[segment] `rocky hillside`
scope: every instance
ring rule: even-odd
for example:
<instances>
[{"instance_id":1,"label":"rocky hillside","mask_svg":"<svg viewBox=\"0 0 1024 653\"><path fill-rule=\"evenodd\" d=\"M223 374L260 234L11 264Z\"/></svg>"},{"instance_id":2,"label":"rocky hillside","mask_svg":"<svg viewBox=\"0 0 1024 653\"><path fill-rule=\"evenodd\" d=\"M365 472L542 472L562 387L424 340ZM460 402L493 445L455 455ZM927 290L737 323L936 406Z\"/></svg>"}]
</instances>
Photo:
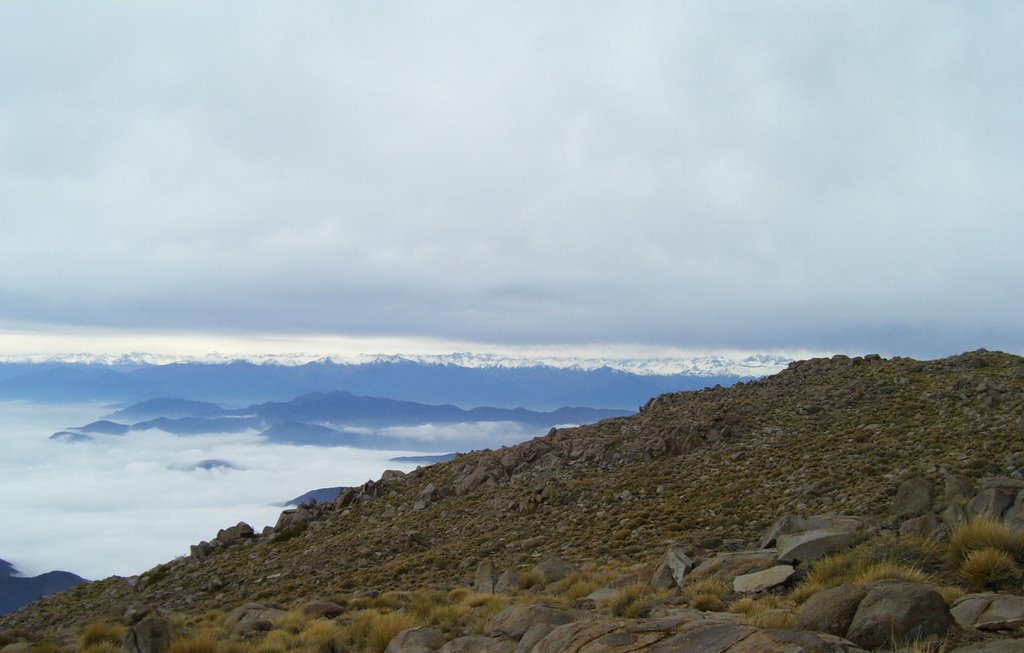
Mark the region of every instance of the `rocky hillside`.
<instances>
[{"instance_id":1,"label":"rocky hillside","mask_svg":"<svg viewBox=\"0 0 1024 653\"><path fill-rule=\"evenodd\" d=\"M1024 477L1024 358L982 350L936 361L841 356L797 362L772 377L731 387L663 395L648 402L638 414L577 428L552 430L547 436L513 447L472 453L404 475L396 471L341 494L336 502L285 511L275 529L258 535L242 523L193 548L191 553L134 578L102 580L47 599L0 620L0 629L65 633L89 618L141 613L147 607L192 616L213 609L228 610L250 601L294 606L310 599L339 599L391 590L471 584L483 560L497 570L526 570L553 553L572 565L655 565L671 543L698 561L715 553L760 548L762 535L780 515L854 514L882 529L898 530L903 519L893 511L897 493L910 479L928 488L914 513L937 520L951 506L962 508L965 498L950 495L950 482L971 485L984 477L1000 477L1011 484Z\"/></svg>"}]
</instances>

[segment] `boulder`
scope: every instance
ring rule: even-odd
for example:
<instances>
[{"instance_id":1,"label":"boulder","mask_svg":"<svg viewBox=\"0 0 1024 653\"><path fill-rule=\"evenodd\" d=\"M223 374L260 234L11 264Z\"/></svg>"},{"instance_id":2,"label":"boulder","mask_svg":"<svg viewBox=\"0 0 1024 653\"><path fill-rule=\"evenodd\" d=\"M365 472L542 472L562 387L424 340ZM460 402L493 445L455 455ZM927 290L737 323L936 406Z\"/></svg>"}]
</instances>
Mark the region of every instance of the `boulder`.
<instances>
[{"instance_id":1,"label":"boulder","mask_svg":"<svg viewBox=\"0 0 1024 653\"><path fill-rule=\"evenodd\" d=\"M450 641L439 649L437 653L511 653L515 647L515 641L503 638L494 638L477 635L459 637Z\"/></svg>"},{"instance_id":2,"label":"boulder","mask_svg":"<svg viewBox=\"0 0 1024 653\"><path fill-rule=\"evenodd\" d=\"M803 531L809 528L805 519L799 516L790 514L785 514L778 518L762 537L759 545L761 549L767 549L775 545L778 536L782 534Z\"/></svg>"},{"instance_id":3,"label":"boulder","mask_svg":"<svg viewBox=\"0 0 1024 653\"><path fill-rule=\"evenodd\" d=\"M966 507L966 512L969 519L980 516L986 516L995 520L1000 520L1004 512L1013 504L1016 497L1016 491L1000 487L990 487L979 492Z\"/></svg>"},{"instance_id":4,"label":"boulder","mask_svg":"<svg viewBox=\"0 0 1024 653\"><path fill-rule=\"evenodd\" d=\"M949 610L941 596L930 585L898 581L884 581L868 585L867 593L859 605L845 637L865 648L879 647L894 641L909 641L944 635L952 623Z\"/></svg>"},{"instance_id":5,"label":"boulder","mask_svg":"<svg viewBox=\"0 0 1024 653\"><path fill-rule=\"evenodd\" d=\"M694 562L680 549L676 547L670 547L666 552L654 572L650 581L652 588L664 590L683 585L685 576L694 566Z\"/></svg>"},{"instance_id":6,"label":"boulder","mask_svg":"<svg viewBox=\"0 0 1024 653\"><path fill-rule=\"evenodd\" d=\"M309 601L301 606L301 612L314 618L323 618L332 619L346 612L346 608L336 603L328 601Z\"/></svg>"},{"instance_id":7,"label":"boulder","mask_svg":"<svg viewBox=\"0 0 1024 653\"><path fill-rule=\"evenodd\" d=\"M539 625L544 625L553 627L572 622L575 618L573 613L562 609L541 604L509 606L489 619L484 628L484 633L489 636L495 636L502 635L515 640L521 639L530 628Z\"/></svg>"},{"instance_id":8,"label":"boulder","mask_svg":"<svg viewBox=\"0 0 1024 653\"><path fill-rule=\"evenodd\" d=\"M245 539L254 537L254 531L252 527L244 522L240 522L234 526L220 530L215 539L225 545L238 543Z\"/></svg>"},{"instance_id":9,"label":"boulder","mask_svg":"<svg viewBox=\"0 0 1024 653\"><path fill-rule=\"evenodd\" d=\"M953 649L949 653L1024 653L1024 639L1000 639L980 642Z\"/></svg>"},{"instance_id":10,"label":"boulder","mask_svg":"<svg viewBox=\"0 0 1024 653\"><path fill-rule=\"evenodd\" d=\"M305 528L314 517L314 512L307 508L301 507L299 508L286 510L281 513L273 529L275 532L280 533L294 531Z\"/></svg>"},{"instance_id":11,"label":"boulder","mask_svg":"<svg viewBox=\"0 0 1024 653\"><path fill-rule=\"evenodd\" d=\"M849 629L858 606L867 593L867 586L859 584L845 584L838 587L816 593L805 602L797 617L797 625L803 629L828 633L844 637Z\"/></svg>"},{"instance_id":12,"label":"boulder","mask_svg":"<svg viewBox=\"0 0 1024 653\"><path fill-rule=\"evenodd\" d=\"M533 568L540 573L546 585L563 579L575 570L575 567L557 555L550 555Z\"/></svg>"},{"instance_id":13,"label":"boulder","mask_svg":"<svg viewBox=\"0 0 1024 653\"><path fill-rule=\"evenodd\" d=\"M1024 597L1013 595L990 593L976 593L963 596L954 601L950 611L957 624L961 626L983 630L1012 630L1024 625Z\"/></svg>"},{"instance_id":14,"label":"boulder","mask_svg":"<svg viewBox=\"0 0 1024 653\"><path fill-rule=\"evenodd\" d=\"M124 647L125 653L163 653L171 646L172 633L170 623L164 618L148 616L144 618L128 629L125 635Z\"/></svg>"},{"instance_id":15,"label":"boulder","mask_svg":"<svg viewBox=\"0 0 1024 653\"><path fill-rule=\"evenodd\" d=\"M695 582L707 578L717 578L730 582L737 576L766 569L777 564L777 557L775 551L770 550L752 551L719 554L703 561L690 571L686 578L686 582Z\"/></svg>"},{"instance_id":16,"label":"boulder","mask_svg":"<svg viewBox=\"0 0 1024 653\"><path fill-rule=\"evenodd\" d=\"M927 480L919 478L905 480L899 485L893 507L893 514L897 517L911 517L920 515L930 511L934 493L932 484Z\"/></svg>"},{"instance_id":17,"label":"boulder","mask_svg":"<svg viewBox=\"0 0 1024 653\"><path fill-rule=\"evenodd\" d=\"M478 593L494 593L496 580L494 564L490 559L483 559L477 566L474 576L474 591Z\"/></svg>"},{"instance_id":18,"label":"boulder","mask_svg":"<svg viewBox=\"0 0 1024 653\"><path fill-rule=\"evenodd\" d=\"M496 581L494 587L494 593L506 593L518 586L518 574L512 570L508 570L500 575Z\"/></svg>"},{"instance_id":19,"label":"boulder","mask_svg":"<svg viewBox=\"0 0 1024 653\"><path fill-rule=\"evenodd\" d=\"M236 637L241 637L271 630L273 626L273 622L286 614L286 611L270 606L254 603L247 603L231 611L226 615L224 623L230 629Z\"/></svg>"},{"instance_id":20,"label":"boulder","mask_svg":"<svg viewBox=\"0 0 1024 653\"><path fill-rule=\"evenodd\" d=\"M390 641L384 653L422 653L435 651L445 645L444 639L439 631L430 627L420 626L407 629L400 632Z\"/></svg>"},{"instance_id":21,"label":"boulder","mask_svg":"<svg viewBox=\"0 0 1024 653\"><path fill-rule=\"evenodd\" d=\"M966 502L974 496L975 492L974 482L970 479L966 477L952 474L948 474L945 478L945 500L947 504L959 502Z\"/></svg>"},{"instance_id":22,"label":"boulder","mask_svg":"<svg viewBox=\"0 0 1024 653\"><path fill-rule=\"evenodd\" d=\"M851 642L831 635L781 629L762 629L747 625L703 619L698 616L695 620L681 616L655 620L634 621L626 620L599 620L569 623L555 629L533 647L532 653L563 653L567 651L585 651L589 653L622 653L637 652L662 653L812 653L864 653Z\"/></svg>"},{"instance_id":23,"label":"boulder","mask_svg":"<svg viewBox=\"0 0 1024 653\"><path fill-rule=\"evenodd\" d=\"M737 576L733 580L733 590L738 593L746 593L757 592L783 584L794 574L794 568L789 565L777 565L765 570Z\"/></svg>"},{"instance_id":24,"label":"boulder","mask_svg":"<svg viewBox=\"0 0 1024 653\"><path fill-rule=\"evenodd\" d=\"M777 540L778 561L787 562L808 562L816 560L826 555L844 550L852 544L854 535L852 531L835 528L821 528L797 533L780 535Z\"/></svg>"},{"instance_id":25,"label":"boulder","mask_svg":"<svg viewBox=\"0 0 1024 653\"><path fill-rule=\"evenodd\" d=\"M900 537L914 537L923 539L927 539L935 537L939 534L942 524L937 516L933 514L928 514L909 519L903 522L900 527Z\"/></svg>"}]
</instances>

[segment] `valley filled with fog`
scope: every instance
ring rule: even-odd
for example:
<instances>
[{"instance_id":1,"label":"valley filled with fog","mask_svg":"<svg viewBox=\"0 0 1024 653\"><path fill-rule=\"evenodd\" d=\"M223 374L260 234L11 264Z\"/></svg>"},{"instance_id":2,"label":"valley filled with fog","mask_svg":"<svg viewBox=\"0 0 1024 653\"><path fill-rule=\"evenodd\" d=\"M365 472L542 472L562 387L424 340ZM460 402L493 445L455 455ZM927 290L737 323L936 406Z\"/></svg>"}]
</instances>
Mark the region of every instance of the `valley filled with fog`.
<instances>
[{"instance_id":1,"label":"valley filled with fog","mask_svg":"<svg viewBox=\"0 0 1024 653\"><path fill-rule=\"evenodd\" d=\"M100 419L115 409L107 404L42 404L5 400L0 405L0 523L0 556L29 576L56 569L68 570L90 579L134 575L177 556L188 555L190 544L213 538L218 530L244 520L258 530L275 523L286 501L315 488L356 485L379 477L385 469L413 470L417 463L389 461L394 457L449 452L452 439L462 440L470 432L476 433L484 447L535 436L511 424L402 427L396 435L420 438L424 444L415 451L305 446L269 443L256 432L178 436L154 430L118 435L93 435L93 441L67 443L49 439L55 431ZM218 461L208 469L197 465L206 461Z\"/></svg>"}]
</instances>

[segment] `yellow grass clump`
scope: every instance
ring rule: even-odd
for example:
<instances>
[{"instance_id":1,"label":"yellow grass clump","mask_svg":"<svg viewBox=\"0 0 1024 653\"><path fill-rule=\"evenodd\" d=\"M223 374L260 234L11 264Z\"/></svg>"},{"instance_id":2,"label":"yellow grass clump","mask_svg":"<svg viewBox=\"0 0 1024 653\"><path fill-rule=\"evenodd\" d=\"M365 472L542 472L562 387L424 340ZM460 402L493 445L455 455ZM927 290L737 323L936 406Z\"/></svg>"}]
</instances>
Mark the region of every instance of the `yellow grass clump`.
<instances>
[{"instance_id":1,"label":"yellow grass clump","mask_svg":"<svg viewBox=\"0 0 1024 653\"><path fill-rule=\"evenodd\" d=\"M970 551L962 563L959 570L960 577L968 587L974 590L991 589L997 589L1014 584L1021 578L1021 570L1010 555L1004 550L992 547L986 547Z\"/></svg>"}]
</instances>

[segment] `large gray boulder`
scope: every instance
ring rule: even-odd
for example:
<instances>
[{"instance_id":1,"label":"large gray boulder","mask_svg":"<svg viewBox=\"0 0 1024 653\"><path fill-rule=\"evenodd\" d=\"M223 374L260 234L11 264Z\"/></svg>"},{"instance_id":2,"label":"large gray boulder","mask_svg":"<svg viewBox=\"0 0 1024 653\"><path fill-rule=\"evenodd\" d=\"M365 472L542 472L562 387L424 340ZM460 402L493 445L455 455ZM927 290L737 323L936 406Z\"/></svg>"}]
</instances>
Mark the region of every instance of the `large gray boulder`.
<instances>
[{"instance_id":1,"label":"large gray boulder","mask_svg":"<svg viewBox=\"0 0 1024 653\"><path fill-rule=\"evenodd\" d=\"M708 578L716 578L730 582L737 576L769 568L777 564L777 556L775 551L771 550L749 551L729 553L722 553L702 561L687 574L686 583L694 582Z\"/></svg>"},{"instance_id":2,"label":"large gray boulder","mask_svg":"<svg viewBox=\"0 0 1024 653\"><path fill-rule=\"evenodd\" d=\"M492 560L488 559L481 560L477 567L474 576L474 591L478 593L486 593L484 594L494 593L495 589L496 577L495 569Z\"/></svg>"},{"instance_id":3,"label":"large gray boulder","mask_svg":"<svg viewBox=\"0 0 1024 653\"><path fill-rule=\"evenodd\" d=\"M676 547L670 547L664 555L653 573L650 583L653 588L663 590L682 586L686 575L694 566L694 561L683 551Z\"/></svg>"},{"instance_id":4,"label":"large gray boulder","mask_svg":"<svg viewBox=\"0 0 1024 653\"><path fill-rule=\"evenodd\" d=\"M163 618L150 616L144 618L126 631L124 643L124 649L126 653L163 653L170 648L172 637L172 630L169 622Z\"/></svg>"},{"instance_id":5,"label":"large gray boulder","mask_svg":"<svg viewBox=\"0 0 1024 653\"><path fill-rule=\"evenodd\" d=\"M931 510L934 493L932 483L925 479L917 478L904 481L899 486L894 500L893 513L896 517L911 517L921 515Z\"/></svg>"},{"instance_id":6,"label":"large gray boulder","mask_svg":"<svg viewBox=\"0 0 1024 653\"><path fill-rule=\"evenodd\" d=\"M400 632L390 641L384 653L427 653L435 651L444 645L445 641L440 632L433 628L422 626L407 629Z\"/></svg>"},{"instance_id":7,"label":"large gray boulder","mask_svg":"<svg viewBox=\"0 0 1024 653\"><path fill-rule=\"evenodd\" d=\"M825 632L844 637L866 648L875 648L896 641L909 641L947 633L952 621L948 608L940 595L929 585L899 581L883 581L865 585L855 584L845 585L818 593L809 598L798 616L797 624L804 628Z\"/></svg>"},{"instance_id":8,"label":"large gray boulder","mask_svg":"<svg viewBox=\"0 0 1024 653\"><path fill-rule=\"evenodd\" d=\"M789 565L777 565L765 570L737 576L733 580L733 591L739 593L748 593L759 592L785 583L794 573L794 568Z\"/></svg>"},{"instance_id":9,"label":"large gray boulder","mask_svg":"<svg viewBox=\"0 0 1024 653\"><path fill-rule=\"evenodd\" d=\"M854 536L853 531L832 527L828 527L790 534L780 535L777 539L778 560L782 562L810 562L821 558L829 554L845 550L851 546Z\"/></svg>"},{"instance_id":10,"label":"large gray boulder","mask_svg":"<svg viewBox=\"0 0 1024 653\"><path fill-rule=\"evenodd\" d=\"M1024 597L1012 595L993 593L976 593L962 596L954 601L950 611L957 624L963 627L973 628L981 630L1013 630L1024 625Z\"/></svg>"},{"instance_id":11,"label":"large gray boulder","mask_svg":"<svg viewBox=\"0 0 1024 653\"><path fill-rule=\"evenodd\" d=\"M437 653L512 653L515 647L515 641L504 638L494 638L478 635L460 637L450 641L439 649Z\"/></svg>"},{"instance_id":12,"label":"large gray boulder","mask_svg":"<svg viewBox=\"0 0 1024 653\"><path fill-rule=\"evenodd\" d=\"M553 627L572 622L575 618L573 613L563 609L540 604L510 606L489 619L484 628L484 634L491 636L503 635L515 640L521 639L529 629L535 626L542 625Z\"/></svg>"},{"instance_id":13,"label":"large gray boulder","mask_svg":"<svg viewBox=\"0 0 1024 653\"><path fill-rule=\"evenodd\" d=\"M944 600L930 585L897 581L884 581L870 585L867 593L858 606L849 629L846 634L846 638L866 648L878 647L894 641L910 641L924 639L932 635L943 636L952 624L952 619Z\"/></svg>"}]
</instances>

